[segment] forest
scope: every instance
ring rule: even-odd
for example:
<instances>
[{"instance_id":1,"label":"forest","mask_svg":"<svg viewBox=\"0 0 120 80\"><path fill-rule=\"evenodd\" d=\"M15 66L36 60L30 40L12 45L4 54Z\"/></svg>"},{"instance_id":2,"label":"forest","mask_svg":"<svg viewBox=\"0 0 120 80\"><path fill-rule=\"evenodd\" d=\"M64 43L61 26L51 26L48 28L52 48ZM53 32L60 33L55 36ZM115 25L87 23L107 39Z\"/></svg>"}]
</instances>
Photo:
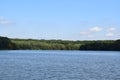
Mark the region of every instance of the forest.
<instances>
[{"instance_id":1,"label":"forest","mask_svg":"<svg viewBox=\"0 0 120 80\"><path fill-rule=\"evenodd\" d=\"M114 51L120 51L120 40L105 40L89 41L77 41L61 40L48 40L40 39L42 40L30 39L12 39L5 37L0 37L0 50L99 50Z\"/></svg>"}]
</instances>

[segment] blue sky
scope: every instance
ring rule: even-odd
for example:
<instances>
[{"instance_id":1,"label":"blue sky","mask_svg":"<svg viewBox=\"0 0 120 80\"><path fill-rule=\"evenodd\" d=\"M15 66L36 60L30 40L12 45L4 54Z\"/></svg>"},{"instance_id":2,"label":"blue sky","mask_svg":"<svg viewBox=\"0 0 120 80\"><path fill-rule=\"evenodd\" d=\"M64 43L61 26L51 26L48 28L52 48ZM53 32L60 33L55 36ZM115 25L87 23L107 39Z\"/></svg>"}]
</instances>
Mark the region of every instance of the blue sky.
<instances>
[{"instance_id":1,"label":"blue sky","mask_svg":"<svg viewBox=\"0 0 120 80\"><path fill-rule=\"evenodd\" d=\"M12 38L24 38L29 39L27 38L40 39L54 39L73 40L98 40L119 39L120 37L120 0L0 0L0 36L6 36Z\"/></svg>"}]
</instances>

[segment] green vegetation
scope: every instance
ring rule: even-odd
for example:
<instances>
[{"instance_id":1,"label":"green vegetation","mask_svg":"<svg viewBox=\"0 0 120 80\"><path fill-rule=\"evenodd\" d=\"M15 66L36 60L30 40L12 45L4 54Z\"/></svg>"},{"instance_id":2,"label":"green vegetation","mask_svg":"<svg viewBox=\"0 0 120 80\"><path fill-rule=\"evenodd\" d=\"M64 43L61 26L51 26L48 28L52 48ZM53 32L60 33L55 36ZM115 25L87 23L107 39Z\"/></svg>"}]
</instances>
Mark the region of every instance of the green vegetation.
<instances>
[{"instance_id":1,"label":"green vegetation","mask_svg":"<svg viewBox=\"0 0 120 80\"><path fill-rule=\"evenodd\" d=\"M120 40L116 40L116 41L109 42L109 41L107 42L103 42L99 41L91 43L85 44L80 47L80 50L103 50L116 51L120 51Z\"/></svg>"},{"instance_id":2,"label":"green vegetation","mask_svg":"<svg viewBox=\"0 0 120 80\"><path fill-rule=\"evenodd\" d=\"M42 40L26 39L11 39L4 37L0 37L0 48L1 50L8 49L13 50L11 49L18 50L113 50L120 51L120 40L106 40L90 41L77 41L61 40Z\"/></svg>"},{"instance_id":3,"label":"green vegetation","mask_svg":"<svg viewBox=\"0 0 120 80\"><path fill-rule=\"evenodd\" d=\"M15 45L15 44L12 43L10 39L6 37L1 37L0 35L0 50L10 49L14 49Z\"/></svg>"},{"instance_id":4,"label":"green vegetation","mask_svg":"<svg viewBox=\"0 0 120 80\"><path fill-rule=\"evenodd\" d=\"M80 48L81 43L73 41L69 41L55 40L39 40L25 39L11 39L12 43L16 44L16 49L25 49L40 50L79 50Z\"/></svg>"}]
</instances>

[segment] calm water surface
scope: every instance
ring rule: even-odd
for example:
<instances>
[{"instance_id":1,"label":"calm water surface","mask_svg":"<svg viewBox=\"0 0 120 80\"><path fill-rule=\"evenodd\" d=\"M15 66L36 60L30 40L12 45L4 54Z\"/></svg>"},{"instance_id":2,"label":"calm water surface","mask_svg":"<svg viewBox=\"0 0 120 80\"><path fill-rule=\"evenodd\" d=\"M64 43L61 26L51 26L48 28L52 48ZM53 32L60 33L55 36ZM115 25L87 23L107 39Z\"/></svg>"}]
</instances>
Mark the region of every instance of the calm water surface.
<instances>
[{"instance_id":1,"label":"calm water surface","mask_svg":"<svg viewBox=\"0 0 120 80\"><path fill-rule=\"evenodd\" d=\"M20 51L15 50L17 51L0 51L0 80L120 80L120 52L104 51L51 51L48 50L44 51L36 51L28 50L24 51L18 50Z\"/></svg>"}]
</instances>

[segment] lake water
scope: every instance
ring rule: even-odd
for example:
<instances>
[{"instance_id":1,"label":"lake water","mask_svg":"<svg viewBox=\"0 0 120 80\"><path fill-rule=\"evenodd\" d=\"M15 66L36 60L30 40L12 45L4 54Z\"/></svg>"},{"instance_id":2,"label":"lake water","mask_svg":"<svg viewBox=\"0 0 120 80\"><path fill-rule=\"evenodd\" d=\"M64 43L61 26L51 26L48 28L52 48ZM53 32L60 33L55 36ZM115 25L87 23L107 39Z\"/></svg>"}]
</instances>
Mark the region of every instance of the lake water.
<instances>
[{"instance_id":1,"label":"lake water","mask_svg":"<svg viewBox=\"0 0 120 80\"><path fill-rule=\"evenodd\" d=\"M40 50L34 51L36 50L29 50L23 51L21 50L11 51L7 50L9 51L0 51L0 80L120 80L120 52L108 51L58 51L60 50L52 51L46 50L44 51Z\"/></svg>"}]
</instances>

